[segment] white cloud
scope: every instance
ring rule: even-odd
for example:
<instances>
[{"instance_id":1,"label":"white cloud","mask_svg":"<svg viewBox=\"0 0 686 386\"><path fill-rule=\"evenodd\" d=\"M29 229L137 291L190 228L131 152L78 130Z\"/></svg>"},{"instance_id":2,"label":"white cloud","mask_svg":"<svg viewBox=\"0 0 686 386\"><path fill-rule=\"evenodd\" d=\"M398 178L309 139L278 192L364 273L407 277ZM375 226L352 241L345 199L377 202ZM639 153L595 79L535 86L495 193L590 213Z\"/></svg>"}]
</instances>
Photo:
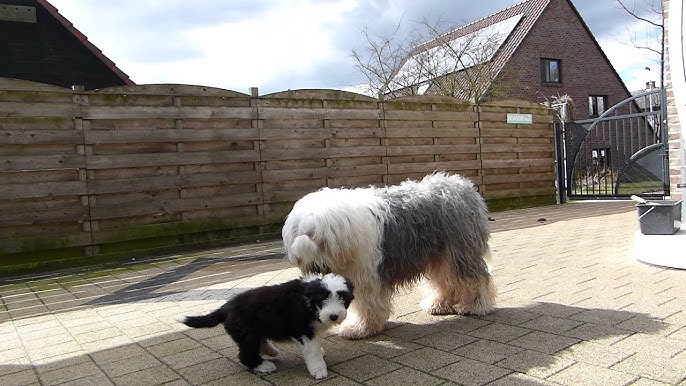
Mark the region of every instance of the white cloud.
<instances>
[{"instance_id":1,"label":"white cloud","mask_svg":"<svg viewBox=\"0 0 686 386\"><path fill-rule=\"evenodd\" d=\"M654 50L659 50L659 40L653 31L646 31L643 24L636 22L632 25L627 26L620 35L607 35L597 40L615 69L623 79L628 89L633 91L645 88L646 82L654 81L659 87L660 77L660 69L659 56L656 52L643 48L637 48L637 46L649 46Z\"/></svg>"},{"instance_id":2,"label":"white cloud","mask_svg":"<svg viewBox=\"0 0 686 386\"><path fill-rule=\"evenodd\" d=\"M122 62L126 69L147 82L167 82L197 84L234 89L246 93L249 87L268 84L278 79L304 75L318 64L340 54L331 43L333 32L331 28L339 21L342 14L354 8L357 4L351 0L339 1L322 3L313 1L285 2L270 8L265 12L235 23L223 23L215 25L189 29L180 34L179 38L193 44L203 55L183 60L174 60L160 63Z\"/></svg>"}]
</instances>

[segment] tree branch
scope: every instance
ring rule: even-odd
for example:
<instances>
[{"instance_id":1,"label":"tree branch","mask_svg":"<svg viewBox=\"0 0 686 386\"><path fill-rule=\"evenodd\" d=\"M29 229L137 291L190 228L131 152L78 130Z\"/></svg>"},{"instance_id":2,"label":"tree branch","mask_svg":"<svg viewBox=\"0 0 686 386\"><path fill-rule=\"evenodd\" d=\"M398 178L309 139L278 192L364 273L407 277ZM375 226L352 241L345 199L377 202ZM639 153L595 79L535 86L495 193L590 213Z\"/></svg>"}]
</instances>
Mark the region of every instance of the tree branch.
<instances>
[{"instance_id":1,"label":"tree branch","mask_svg":"<svg viewBox=\"0 0 686 386\"><path fill-rule=\"evenodd\" d=\"M624 10L626 12L638 20L645 22L654 26L662 29L664 28L663 24L655 22L649 19L639 16L635 11L629 10L623 2L622 0L616 0L616 1Z\"/></svg>"}]
</instances>

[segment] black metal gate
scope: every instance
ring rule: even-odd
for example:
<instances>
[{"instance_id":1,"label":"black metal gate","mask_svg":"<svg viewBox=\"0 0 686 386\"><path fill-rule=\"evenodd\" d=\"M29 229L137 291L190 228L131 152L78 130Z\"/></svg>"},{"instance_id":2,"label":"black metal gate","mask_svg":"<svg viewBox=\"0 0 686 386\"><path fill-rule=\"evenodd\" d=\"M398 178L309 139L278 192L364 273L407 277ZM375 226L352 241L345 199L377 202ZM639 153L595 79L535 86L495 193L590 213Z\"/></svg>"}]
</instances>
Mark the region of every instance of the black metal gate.
<instances>
[{"instance_id":1,"label":"black metal gate","mask_svg":"<svg viewBox=\"0 0 686 386\"><path fill-rule=\"evenodd\" d=\"M569 199L601 199L626 198L634 194L646 198L662 198L669 195L669 168L667 143L666 96L663 89L653 89L627 99L612 107L595 119L572 122L555 123L557 149L559 198L562 203Z\"/></svg>"}]
</instances>

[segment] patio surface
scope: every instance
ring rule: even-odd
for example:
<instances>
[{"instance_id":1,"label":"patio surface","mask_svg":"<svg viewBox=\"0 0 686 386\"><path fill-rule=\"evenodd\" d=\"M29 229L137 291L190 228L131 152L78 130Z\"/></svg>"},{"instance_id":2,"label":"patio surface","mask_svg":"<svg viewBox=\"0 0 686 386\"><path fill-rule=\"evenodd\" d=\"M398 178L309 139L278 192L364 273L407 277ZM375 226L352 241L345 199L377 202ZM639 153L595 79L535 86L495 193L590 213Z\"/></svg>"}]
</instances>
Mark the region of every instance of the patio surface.
<instances>
[{"instance_id":1,"label":"patio surface","mask_svg":"<svg viewBox=\"0 0 686 386\"><path fill-rule=\"evenodd\" d=\"M295 344L277 344L282 353L276 359L277 371L268 375L254 375L237 362L237 348L222 328L190 329L174 320L179 316L199 314L214 309L237 292L260 285L277 283L298 277L299 272L283 260L280 240L164 257L112 267L91 268L48 275L0 280L0 385L289 385L551 385L686 385L686 271L653 266L637 261L634 256L634 236L638 226L636 210L631 202L590 202L493 213L494 278L499 292L497 311L483 317L431 316L419 310L420 290L411 288L397 295L393 317L383 334L361 341L347 341L331 333L323 342L330 376L319 382L310 377Z\"/></svg>"}]
</instances>

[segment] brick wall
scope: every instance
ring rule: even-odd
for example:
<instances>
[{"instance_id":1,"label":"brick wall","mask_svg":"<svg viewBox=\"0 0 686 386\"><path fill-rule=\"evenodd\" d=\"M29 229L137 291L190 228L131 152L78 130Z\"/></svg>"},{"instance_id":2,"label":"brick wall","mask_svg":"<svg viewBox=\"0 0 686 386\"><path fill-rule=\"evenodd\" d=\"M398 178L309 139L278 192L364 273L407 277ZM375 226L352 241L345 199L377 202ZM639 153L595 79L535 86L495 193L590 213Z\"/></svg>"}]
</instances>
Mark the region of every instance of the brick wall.
<instances>
[{"instance_id":1,"label":"brick wall","mask_svg":"<svg viewBox=\"0 0 686 386\"><path fill-rule=\"evenodd\" d=\"M681 157L682 153L680 147L683 142L681 135L681 128L676 106L674 95L670 63L670 54L669 23L667 22L669 17L669 0L663 0L664 19L665 31L665 80L667 91L667 102L669 145L670 183L670 191L672 199L683 199L682 194L682 190L677 187L677 184L681 182Z\"/></svg>"},{"instance_id":2,"label":"brick wall","mask_svg":"<svg viewBox=\"0 0 686 386\"><path fill-rule=\"evenodd\" d=\"M622 81L610 64L588 31L578 20L578 16L566 0L552 0L541 16L515 52L503 71L507 79L500 80L517 86L511 91L513 98L535 101L542 103L554 96L567 94L571 96L575 104L573 120L588 119L588 95L608 95L607 108L631 96ZM561 59L561 72L562 82L558 85L545 85L541 84L540 58Z\"/></svg>"}]
</instances>

